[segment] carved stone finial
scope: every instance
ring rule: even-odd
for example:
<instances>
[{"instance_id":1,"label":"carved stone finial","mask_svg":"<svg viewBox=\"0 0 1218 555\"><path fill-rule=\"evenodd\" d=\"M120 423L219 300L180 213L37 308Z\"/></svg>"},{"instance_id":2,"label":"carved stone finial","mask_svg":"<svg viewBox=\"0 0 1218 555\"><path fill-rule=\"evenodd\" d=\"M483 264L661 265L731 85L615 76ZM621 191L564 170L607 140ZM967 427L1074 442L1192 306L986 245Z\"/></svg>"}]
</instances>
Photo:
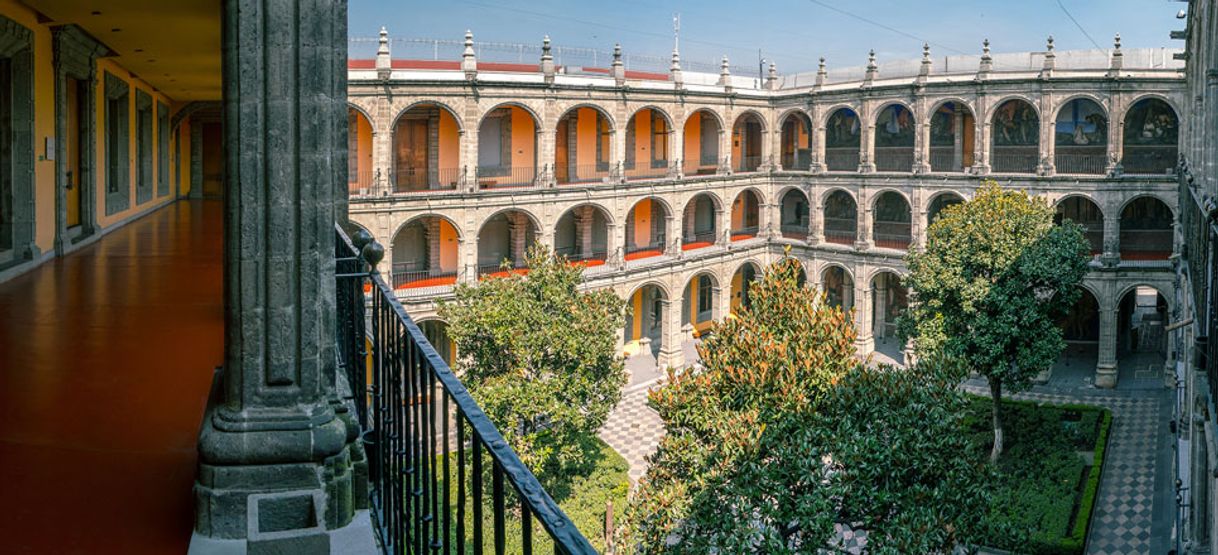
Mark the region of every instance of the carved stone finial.
<instances>
[{"instance_id":1,"label":"carved stone finial","mask_svg":"<svg viewBox=\"0 0 1218 555\"><path fill-rule=\"evenodd\" d=\"M624 85L625 80L625 73L620 44L615 44L611 69L611 74L618 86Z\"/></svg>"},{"instance_id":2,"label":"carved stone finial","mask_svg":"<svg viewBox=\"0 0 1218 555\"><path fill-rule=\"evenodd\" d=\"M679 89L683 80L680 63L680 59L678 50L674 48L672 55L670 69L670 75L671 79Z\"/></svg>"},{"instance_id":3,"label":"carved stone finial","mask_svg":"<svg viewBox=\"0 0 1218 555\"><path fill-rule=\"evenodd\" d=\"M819 88L824 85L827 77L826 62L825 58L823 56L819 58L818 70L815 78L814 87Z\"/></svg>"},{"instance_id":4,"label":"carved stone finial","mask_svg":"<svg viewBox=\"0 0 1218 555\"><path fill-rule=\"evenodd\" d=\"M471 31L467 29L464 39L464 47L461 66L468 80L473 80L476 76L477 67L476 58L473 46L473 36Z\"/></svg>"},{"instance_id":5,"label":"carved stone finial","mask_svg":"<svg viewBox=\"0 0 1218 555\"><path fill-rule=\"evenodd\" d=\"M1052 35L1050 35L1047 39L1047 52L1053 52L1054 48L1054 39Z\"/></svg>"},{"instance_id":6,"label":"carved stone finial","mask_svg":"<svg viewBox=\"0 0 1218 555\"><path fill-rule=\"evenodd\" d=\"M718 83L720 86L731 87L731 78L729 66L729 60L726 55L722 58L720 75Z\"/></svg>"},{"instance_id":7,"label":"carved stone finial","mask_svg":"<svg viewBox=\"0 0 1218 555\"><path fill-rule=\"evenodd\" d=\"M386 27L382 26L379 33L378 48L375 61L375 67L377 71L378 78L382 81L386 81L390 78L392 70L388 33Z\"/></svg>"},{"instance_id":8,"label":"carved stone finial","mask_svg":"<svg viewBox=\"0 0 1218 555\"><path fill-rule=\"evenodd\" d=\"M985 79L992 70L992 58L990 52L990 42L987 38L983 40L983 50L980 62L977 79Z\"/></svg>"},{"instance_id":9,"label":"carved stone finial","mask_svg":"<svg viewBox=\"0 0 1218 555\"><path fill-rule=\"evenodd\" d=\"M1050 77L1055 67L1054 38L1050 35L1047 40L1046 51L1044 57L1044 64L1041 76L1044 77Z\"/></svg>"},{"instance_id":10,"label":"carved stone finial","mask_svg":"<svg viewBox=\"0 0 1218 555\"><path fill-rule=\"evenodd\" d=\"M875 52L873 48L869 52L864 81L864 86L870 85L878 75L878 67L876 63Z\"/></svg>"},{"instance_id":11,"label":"carved stone finial","mask_svg":"<svg viewBox=\"0 0 1218 555\"><path fill-rule=\"evenodd\" d=\"M540 61L540 69L543 74L545 82L548 84L553 83L554 77L556 70L551 51L551 38L546 34L543 38L542 53Z\"/></svg>"},{"instance_id":12,"label":"carved stone finial","mask_svg":"<svg viewBox=\"0 0 1218 555\"><path fill-rule=\"evenodd\" d=\"M1120 51L1121 47L1121 37L1119 33L1116 33L1114 37L1114 50L1119 51Z\"/></svg>"},{"instance_id":13,"label":"carved stone finial","mask_svg":"<svg viewBox=\"0 0 1218 555\"><path fill-rule=\"evenodd\" d=\"M1110 69L1108 73L1108 77L1114 77L1118 75L1123 66L1123 54L1121 50L1120 35L1118 32L1114 38L1114 48L1111 54L1111 58Z\"/></svg>"},{"instance_id":14,"label":"carved stone finial","mask_svg":"<svg viewBox=\"0 0 1218 555\"><path fill-rule=\"evenodd\" d=\"M929 44L924 42L923 49L923 58L922 58L924 62L930 62L930 49Z\"/></svg>"},{"instance_id":15,"label":"carved stone finial","mask_svg":"<svg viewBox=\"0 0 1218 555\"><path fill-rule=\"evenodd\" d=\"M778 77L775 63L771 62L769 65L767 77L765 84L765 88L771 90L777 89L778 85Z\"/></svg>"}]
</instances>

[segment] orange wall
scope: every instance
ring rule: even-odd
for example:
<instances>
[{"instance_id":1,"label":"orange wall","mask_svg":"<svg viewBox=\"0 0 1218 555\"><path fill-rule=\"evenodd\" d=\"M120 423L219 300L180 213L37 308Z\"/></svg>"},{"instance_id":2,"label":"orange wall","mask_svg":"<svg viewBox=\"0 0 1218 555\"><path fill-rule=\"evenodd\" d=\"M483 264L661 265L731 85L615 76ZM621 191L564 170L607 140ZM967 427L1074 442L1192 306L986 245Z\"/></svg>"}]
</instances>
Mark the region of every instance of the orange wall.
<instances>
[{"instance_id":1,"label":"orange wall","mask_svg":"<svg viewBox=\"0 0 1218 555\"><path fill-rule=\"evenodd\" d=\"M530 168L535 167L535 148L536 126L530 114L526 111L516 106L510 106L512 123L511 136L512 143L511 148L511 167L516 168Z\"/></svg>"},{"instance_id":2,"label":"orange wall","mask_svg":"<svg viewBox=\"0 0 1218 555\"><path fill-rule=\"evenodd\" d=\"M641 110L634 116L634 136L635 140L634 151L635 169L650 169L651 155L651 114L650 110Z\"/></svg>"},{"instance_id":3,"label":"orange wall","mask_svg":"<svg viewBox=\"0 0 1218 555\"><path fill-rule=\"evenodd\" d=\"M459 167L459 135L457 122L447 110L440 109L439 126L439 140L438 169L442 172L446 170L453 170ZM371 151L371 131L369 127L369 154ZM449 179L449 177L442 175L440 179ZM371 167L371 159L369 159L369 170ZM455 175L450 179L456 179Z\"/></svg>"},{"instance_id":4,"label":"orange wall","mask_svg":"<svg viewBox=\"0 0 1218 555\"><path fill-rule=\"evenodd\" d=\"M648 245L651 241L652 213L652 199L644 199L635 205L634 210L634 240L636 245Z\"/></svg>"},{"instance_id":5,"label":"orange wall","mask_svg":"<svg viewBox=\"0 0 1218 555\"><path fill-rule=\"evenodd\" d=\"M349 156L357 157L357 167L358 175L349 175L348 180L352 183L358 183L362 178L366 183L371 183L373 169L372 165L373 161L372 132L371 125L361 112L353 110L356 115L355 119L356 123L355 128L348 131L356 134L356 152L350 152ZM443 115L441 121L441 139L444 135ZM441 148L441 160L443 161L444 152Z\"/></svg>"},{"instance_id":6,"label":"orange wall","mask_svg":"<svg viewBox=\"0 0 1218 555\"><path fill-rule=\"evenodd\" d=\"M731 229L735 230L744 228L745 204L744 195L742 194L737 196L732 205L731 212Z\"/></svg>"},{"instance_id":7,"label":"orange wall","mask_svg":"<svg viewBox=\"0 0 1218 555\"><path fill-rule=\"evenodd\" d=\"M701 113L693 113L687 120L684 130L684 164L688 166L695 167L700 166L700 155Z\"/></svg>"},{"instance_id":8,"label":"orange wall","mask_svg":"<svg viewBox=\"0 0 1218 555\"><path fill-rule=\"evenodd\" d=\"M597 125L597 111L591 108L578 108L577 135L577 158L576 165L583 167L591 167L596 165L596 143L598 138Z\"/></svg>"},{"instance_id":9,"label":"orange wall","mask_svg":"<svg viewBox=\"0 0 1218 555\"><path fill-rule=\"evenodd\" d=\"M440 271L445 272L449 272L456 271L458 266L458 240L456 231L450 223L442 219L439 226L440 234Z\"/></svg>"}]
</instances>

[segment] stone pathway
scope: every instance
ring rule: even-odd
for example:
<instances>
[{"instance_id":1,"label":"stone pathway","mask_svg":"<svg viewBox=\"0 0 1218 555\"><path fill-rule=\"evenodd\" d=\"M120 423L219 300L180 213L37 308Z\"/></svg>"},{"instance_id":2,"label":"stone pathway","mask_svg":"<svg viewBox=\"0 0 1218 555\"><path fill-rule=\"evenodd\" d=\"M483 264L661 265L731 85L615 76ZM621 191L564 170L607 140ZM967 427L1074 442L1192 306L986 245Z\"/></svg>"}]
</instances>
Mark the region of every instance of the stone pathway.
<instances>
[{"instance_id":1,"label":"stone pathway","mask_svg":"<svg viewBox=\"0 0 1218 555\"><path fill-rule=\"evenodd\" d=\"M658 414L646 404L649 386L645 384L629 388L624 394L621 401L608 418L606 424L597 435L626 459L630 466L629 475L632 484L636 484L645 472L647 465L646 458L655 452L665 433L664 426Z\"/></svg>"},{"instance_id":2,"label":"stone pathway","mask_svg":"<svg viewBox=\"0 0 1218 555\"><path fill-rule=\"evenodd\" d=\"M1144 391L1136 395L1116 396L1038 392L1029 392L1010 396L1014 398L1058 404L1078 403L1102 406L1112 411L1113 418L1104 470L1092 517L1087 546L1087 554L1110 555L1143 554L1152 552L1152 525L1156 492L1156 473L1169 471L1156 465L1161 427L1160 391ZM988 388L966 384L965 389L973 394L988 395Z\"/></svg>"}]
</instances>

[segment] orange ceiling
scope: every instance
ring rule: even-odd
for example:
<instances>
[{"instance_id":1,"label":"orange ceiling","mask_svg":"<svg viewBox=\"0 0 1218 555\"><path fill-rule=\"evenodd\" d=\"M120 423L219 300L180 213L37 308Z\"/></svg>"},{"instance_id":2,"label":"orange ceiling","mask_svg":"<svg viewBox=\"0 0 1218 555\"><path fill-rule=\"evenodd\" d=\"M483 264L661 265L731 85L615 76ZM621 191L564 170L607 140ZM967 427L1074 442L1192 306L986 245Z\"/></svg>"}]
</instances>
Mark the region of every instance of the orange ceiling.
<instances>
[{"instance_id":1,"label":"orange ceiling","mask_svg":"<svg viewBox=\"0 0 1218 555\"><path fill-rule=\"evenodd\" d=\"M204 100L219 100L221 96L221 27L220 2L216 0L26 0L26 4L53 20L50 25L75 23L117 53L115 61L177 101Z\"/></svg>"}]
</instances>

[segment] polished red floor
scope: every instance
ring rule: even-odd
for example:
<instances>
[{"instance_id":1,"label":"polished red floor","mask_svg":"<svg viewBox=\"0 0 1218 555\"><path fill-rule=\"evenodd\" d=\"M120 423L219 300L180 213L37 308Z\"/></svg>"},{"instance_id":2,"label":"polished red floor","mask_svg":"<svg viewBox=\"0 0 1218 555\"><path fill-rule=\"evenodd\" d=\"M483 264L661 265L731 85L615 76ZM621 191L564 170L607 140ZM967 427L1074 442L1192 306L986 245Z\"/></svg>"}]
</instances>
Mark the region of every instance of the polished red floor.
<instances>
[{"instance_id":1,"label":"polished red floor","mask_svg":"<svg viewBox=\"0 0 1218 555\"><path fill-rule=\"evenodd\" d=\"M91 246L0 285L0 553L185 553L192 527L192 489L196 460L196 440L214 367L221 363L223 348L222 263L222 207L219 201L180 201L114 231Z\"/></svg>"}]
</instances>

